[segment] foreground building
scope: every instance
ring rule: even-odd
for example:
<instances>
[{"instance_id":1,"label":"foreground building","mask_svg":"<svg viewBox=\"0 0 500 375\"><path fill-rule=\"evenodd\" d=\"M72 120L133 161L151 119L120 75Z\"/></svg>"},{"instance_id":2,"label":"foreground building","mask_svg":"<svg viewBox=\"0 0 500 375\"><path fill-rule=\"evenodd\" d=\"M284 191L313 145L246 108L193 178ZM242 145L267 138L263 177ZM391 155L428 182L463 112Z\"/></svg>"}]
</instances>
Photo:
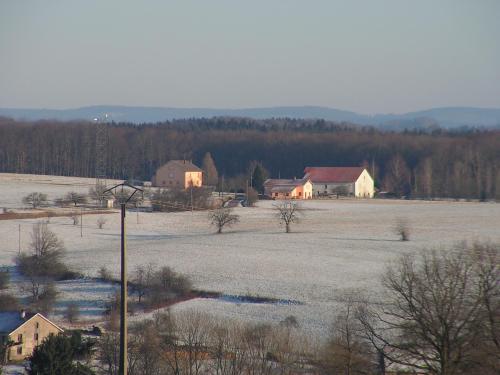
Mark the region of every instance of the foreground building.
<instances>
[{"instance_id":1,"label":"foreground building","mask_svg":"<svg viewBox=\"0 0 500 375\"><path fill-rule=\"evenodd\" d=\"M152 179L152 186L157 187L162 187L180 189L186 189L190 187L202 187L202 170L190 161L184 160L172 160L158 168Z\"/></svg>"},{"instance_id":2,"label":"foreground building","mask_svg":"<svg viewBox=\"0 0 500 375\"><path fill-rule=\"evenodd\" d=\"M32 354L34 349L37 345L41 344L43 340L51 334L56 335L64 331L62 329L39 313L31 314L22 311L20 312L0 312L0 344L5 344L11 340L12 344L7 351L6 356L7 361L18 361L23 360Z\"/></svg>"},{"instance_id":3,"label":"foreground building","mask_svg":"<svg viewBox=\"0 0 500 375\"><path fill-rule=\"evenodd\" d=\"M269 179L264 182L264 191L266 195L274 199L311 199L313 194L313 186L308 178L303 179Z\"/></svg>"},{"instance_id":4,"label":"foreground building","mask_svg":"<svg viewBox=\"0 0 500 375\"><path fill-rule=\"evenodd\" d=\"M313 192L314 196L337 194L344 194L353 196L359 198L373 198L374 194L374 181L366 169L362 167L307 167L304 171L305 174L304 178L308 179L312 182Z\"/></svg>"}]
</instances>

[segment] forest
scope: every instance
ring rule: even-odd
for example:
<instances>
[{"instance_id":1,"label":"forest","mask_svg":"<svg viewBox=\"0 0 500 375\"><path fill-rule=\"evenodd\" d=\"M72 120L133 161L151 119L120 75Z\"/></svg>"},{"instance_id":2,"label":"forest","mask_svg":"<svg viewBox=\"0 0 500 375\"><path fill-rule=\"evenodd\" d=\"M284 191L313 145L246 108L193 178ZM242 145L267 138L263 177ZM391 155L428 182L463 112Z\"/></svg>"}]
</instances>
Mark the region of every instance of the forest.
<instances>
[{"instance_id":1,"label":"forest","mask_svg":"<svg viewBox=\"0 0 500 375\"><path fill-rule=\"evenodd\" d=\"M270 177L292 178L302 177L305 166L365 166L374 177L377 189L399 196L415 198L429 198L500 199L500 130L484 130L464 129L457 131L446 130L391 132L348 124L317 120L274 119L256 120L244 118L211 118L178 120L152 124L108 123L107 128L105 161L107 178L149 180L159 166L172 159L188 159L200 166L207 151L211 154L225 189L242 189L249 178L254 166L260 164ZM0 172L94 177L96 168L96 124L83 121L60 122L47 120L31 122L0 118Z\"/></svg>"}]
</instances>

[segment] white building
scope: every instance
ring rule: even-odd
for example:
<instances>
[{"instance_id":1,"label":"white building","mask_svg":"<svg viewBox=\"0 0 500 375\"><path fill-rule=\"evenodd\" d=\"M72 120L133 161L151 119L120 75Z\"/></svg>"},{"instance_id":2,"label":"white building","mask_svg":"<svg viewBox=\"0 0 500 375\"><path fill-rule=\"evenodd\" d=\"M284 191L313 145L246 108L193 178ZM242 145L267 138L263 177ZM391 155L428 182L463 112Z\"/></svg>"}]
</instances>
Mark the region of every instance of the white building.
<instances>
[{"instance_id":1,"label":"white building","mask_svg":"<svg viewBox=\"0 0 500 375\"><path fill-rule=\"evenodd\" d=\"M365 168L361 167L308 167L304 169L305 174L304 178L310 179L313 186L313 195L317 196L335 194L345 194L360 198L373 198L374 194L374 183L373 179Z\"/></svg>"}]
</instances>

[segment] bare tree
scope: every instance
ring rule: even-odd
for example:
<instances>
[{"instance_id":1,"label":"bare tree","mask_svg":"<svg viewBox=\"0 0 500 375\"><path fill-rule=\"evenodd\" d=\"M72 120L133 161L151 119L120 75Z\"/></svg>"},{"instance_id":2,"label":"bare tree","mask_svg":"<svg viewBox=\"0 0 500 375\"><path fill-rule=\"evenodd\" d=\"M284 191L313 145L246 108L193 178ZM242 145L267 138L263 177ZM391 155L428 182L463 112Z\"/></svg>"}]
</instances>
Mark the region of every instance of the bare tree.
<instances>
[{"instance_id":1,"label":"bare tree","mask_svg":"<svg viewBox=\"0 0 500 375\"><path fill-rule=\"evenodd\" d=\"M97 222L96 222L99 229L102 229L104 225L107 221L104 217L100 216L97 220Z\"/></svg>"},{"instance_id":2,"label":"bare tree","mask_svg":"<svg viewBox=\"0 0 500 375\"><path fill-rule=\"evenodd\" d=\"M220 234L225 226L231 226L234 224L239 222L239 215L233 214L231 208L220 207L210 212L208 216L211 224L217 228L217 233Z\"/></svg>"},{"instance_id":3,"label":"bare tree","mask_svg":"<svg viewBox=\"0 0 500 375\"><path fill-rule=\"evenodd\" d=\"M31 255L21 253L16 259L16 264L20 273L28 279L30 285L28 289L31 294L33 303L37 301L43 291L43 286L52 280L60 278L69 271L61 260L64 252L64 246L61 240L59 240L55 233L49 230L46 223L39 222L35 224L34 223L30 246L32 251Z\"/></svg>"},{"instance_id":4,"label":"bare tree","mask_svg":"<svg viewBox=\"0 0 500 375\"><path fill-rule=\"evenodd\" d=\"M488 265L485 279L477 270L482 269L471 255L471 250L463 244L450 250L424 252L418 260L408 255L402 257L396 265L389 267L383 279L383 284L387 293L383 304L376 306L363 305L358 311L360 322L363 324L366 336L391 362L441 375L463 374L465 369L470 373L484 373L483 364L473 360L474 347L483 342L490 342L494 348L496 334L487 335L489 324L485 318L488 314L486 306L493 302L497 310L492 314L498 323L498 307L499 301L498 286L499 282L498 263L493 267ZM499 248L495 247L493 253L498 254Z\"/></svg>"},{"instance_id":5,"label":"bare tree","mask_svg":"<svg viewBox=\"0 0 500 375\"><path fill-rule=\"evenodd\" d=\"M80 218L78 214L78 213L73 212L71 215L71 220L72 218L73 225L75 225L75 226L79 224Z\"/></svg>"},{"instance_id":6,"label":"bare tree","mask_svg":"<svg viewBox=\"0 0 500 375\"><path fill-rule=\"evenodd\" d=\"M69 202L73 203L75 207L79 205L79 204L83 204L87 202L87 197L83 194L77 192L71 191L66 194L64 199Z\"/></svg>"},{"instance_id":7,"label":"bare tree","mask_svg":"<svg viewBox=\"0 0 500 375\"><path fill-rule=\"evenodd\" d=\"M35 209L47 203L47 195L42 193L37 192L33 192L24 197L22 200L23 203L30 206Z\"/></svg>"},{"instance_id":8,"label":"bare tree","mask_svg":"<svg viewBox=\"0 0 500 375\"><path fill-rule=\"evenodd\" d=\"M108 189L107 188L105 184L100 183L95 186L90 188L88 194L91 199L95 201L98 206L103 206L104 201L112 196L110 192L104 192Z\"/></svg>"},{"instance_id":9,"label":"bare tree","mask_svg":"<svg viewBox=\"0 0 500 375\"><path fill-rule=\"evenodd\" d=\"M285 225L285 229L286 233L291 233L291 223L299 223L299 216L303 213L300 205L298 202L290 200L284 200L274 205L280 224Z\"/></svg>"},{"instance_id":10,"label":"bare tree","mask_svg":"<svg viewBox=\"0 0 500 375\"><path fill-rule=\"evenodd\" d=\"M80 315L80 311L78 306L76 303L72 302L66 306L65 315L66 320L70 323L73 323L77 321Z\"/></svg>"},{"instance_id":11,"label":"bare tree","mask_svg":"<svg viewBox=\"0 0 500 375\"><path fill-rule=\"evenodd\" d=\"M394 227L394 231L396 235L398 235L401 241L409 241L410 239L410 226L407 220L405 219L398 219Z\"/></svg>"},{"instance_id":12,"label":"bare tree","mask_svg":"<svg viewBox=\"0 0 500 375\"><path fill-rule=\"evenodd\" d=\"M373 365L373 353L370 352L370 347L363 336L363 327L356 315L357 306L359 302L359 292L353 291L349 291L341 294L342 305L340 310L335 317L332 329L332 335L322 353L322 369L328 373L334 373L350 375L372 373L368 371Z\"/></svg>"},{"instance_id":13,"label":"bare tree","mask_svg":"<svg viewBox=\"0 0 500 375\"><path fill-rule=\"evenodd\" d=\"M137 294L138 298L138 302L141 303L143 297L147 294L148 290L152 287L154 276L154 265L150 263L146 266L138 265L135 270L132 280L132 290Z\"/></svg>"}]
</instances>

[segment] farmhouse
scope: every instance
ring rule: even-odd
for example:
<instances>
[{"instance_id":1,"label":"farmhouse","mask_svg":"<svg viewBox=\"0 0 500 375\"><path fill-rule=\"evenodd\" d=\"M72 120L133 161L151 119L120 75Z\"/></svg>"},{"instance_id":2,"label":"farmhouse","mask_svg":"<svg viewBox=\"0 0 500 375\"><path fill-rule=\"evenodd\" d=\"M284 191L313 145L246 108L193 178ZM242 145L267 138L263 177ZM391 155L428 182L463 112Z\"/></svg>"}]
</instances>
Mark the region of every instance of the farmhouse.
<instances>
[{"instance_id":1,"label":"farmhouse","mask_svg":"<svg viewBox=\"0 0 500 375\"><path fill-rule=\"evenodd\" d=\"M172 160L158 168L152 179L152 185L156 187L164 187L182 189L186 189L192 186L195 187L202 187L202 170L190 161L182 160Z\"/></svg>"},{"instance_id":2,"label":"farmhouse","mask_svg":"<svg viewBox=\"0 0 500 375\"><path fill-rule=\"evenodd\" d=\"M266 195L275 199L312 199L312 186L311 181L307 178L303 179L269 179L264 182L264 190Z\"/></svg>"},{"instance_id":3,"label":"farmhouse","mask_svg":"<svg viewBox=\"0 0 500 375\"><path fill-rule=\"evenodd\" d=\"M361 167L308 167L304 169L305 174L304 178L309 179L312 183L314 196L337 194L341 193L353 196L359 198L372 198L374 195L374 183L373 179L365 168Z\"/></svg>"},{"instance_id":4,"label":"farmhouse","mask_svg":"<svg viewBox=\"0 0 500 375\"><path fill-rule=\"evenodd\" d=\"M9 340L13 344L8 348L5 359L8 361L15 361L22 360L31 355L35 347L41 343L45 338L51 334L56 335L64 331L63 330L39 313L33 314L29 314L23 311L19 312L0 312L0 344L6 344Z\"/></svg>"}]
</instances>

